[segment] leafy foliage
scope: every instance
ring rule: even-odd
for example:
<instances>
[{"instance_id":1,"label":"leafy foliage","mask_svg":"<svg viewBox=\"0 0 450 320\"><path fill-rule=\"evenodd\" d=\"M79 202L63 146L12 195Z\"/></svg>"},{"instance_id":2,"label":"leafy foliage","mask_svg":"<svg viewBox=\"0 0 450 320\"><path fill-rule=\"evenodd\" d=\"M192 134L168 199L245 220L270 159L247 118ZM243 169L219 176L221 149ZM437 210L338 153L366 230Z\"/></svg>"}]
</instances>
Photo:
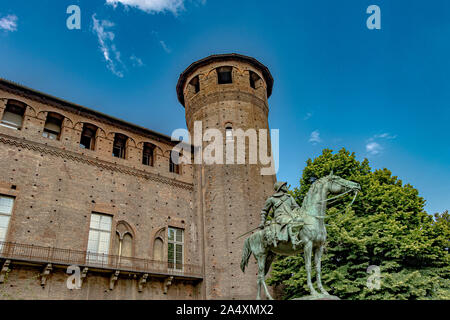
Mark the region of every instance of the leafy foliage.
<instances>
[{"instance_id":1,"label":"leafy foliage","mask_svg":"<svg viewBox=\"0 0 450 320\"><path fill-rule=\"evenodd\" d=\"M366 158L362 162L356 161L355 154L343 149L334 154L331 149L325 149L320 156L313 160L309 159L303 173L299 188L294 188L291 193L300 205L314 179L327 175L332 169L336 175L359 183L362 188L351 209L346 213L341 212L351 200L351 196L347 196L327 210L327 248L322 260L322 280L325 288L332 294L344 299L450 299L450 268L448 251L450 235L450 219L448 211L441 214L429 215L424 210L425 201L413 186L404 183L386 169L372 171ZM279 257L274 262L268 284L275 284L284 286L284 298L300 297L309 294L306 283L306 274L303 256ZM371 274L366 271L371 265L379 266L381 273L380 289L368 289L367 282Z\"/></svg>"}]
</instances>

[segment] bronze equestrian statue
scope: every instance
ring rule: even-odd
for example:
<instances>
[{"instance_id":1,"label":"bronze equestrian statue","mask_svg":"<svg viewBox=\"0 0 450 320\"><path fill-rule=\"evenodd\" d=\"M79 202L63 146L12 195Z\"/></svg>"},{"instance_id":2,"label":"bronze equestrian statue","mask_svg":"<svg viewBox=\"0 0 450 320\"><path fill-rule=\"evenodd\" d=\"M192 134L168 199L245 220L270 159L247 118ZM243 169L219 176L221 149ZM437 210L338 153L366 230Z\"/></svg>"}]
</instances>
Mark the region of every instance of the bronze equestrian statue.
<instances>
[{"instance_id":1,"label":"bronze equestrian statue","mask_svg":"<svg viewBox=\"0 0 450 320\"><path fill-rule=\"evenodd\" d=\"M311 283L311 264L312 250L314 250L318 289L322 295L329 295L322 285L321 278L321 259L327 236L325 225L326 209L328 202L351 192L355 193L353 200L347 208L349 208L355 199L357 194L361 190L359 184L339 177L332 173L315 181L311 186L300 208L289 193L286 184L278 182L274 184L275 194L268 198L261 212L261 219L260 230L254 233L245 240L240 268L244 273L250 257L253 254L257 261L258 267L257 290L257 300L261 299L261 287L263 287L267 298L272 299L265 281L265 276L269 270L276 254L288 256L300 254L303 250L307 275L307 284L312 296L320 296ZM272 208L273 216L271 221L265 222ZM328 199L328 194L337 194L339 195ZM298 245L302 244L303 248Z\"/></svg>"}]
</instances>

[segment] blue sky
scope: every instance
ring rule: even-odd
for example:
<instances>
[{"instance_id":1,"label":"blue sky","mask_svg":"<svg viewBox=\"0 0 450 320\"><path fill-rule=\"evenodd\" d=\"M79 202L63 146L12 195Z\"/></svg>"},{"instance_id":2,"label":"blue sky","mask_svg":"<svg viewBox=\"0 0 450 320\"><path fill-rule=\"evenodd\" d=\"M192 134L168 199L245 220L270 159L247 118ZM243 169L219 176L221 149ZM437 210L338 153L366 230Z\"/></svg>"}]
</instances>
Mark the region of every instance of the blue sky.
<instances>
[{"instance_id":1,"label":"blue sky","mask_svg":"<svg viewBox=\"0 0 450 320\"><path fill-rule=\"evenodd\" d=\"M270 100L269 126L280 130L280 167L277 177L296 187L307 159L319 155L326 146L336 151L343 147L355 152L359 160L368 157L373 168L388 168L405 182L414 185L427 201L426 210L432 213L450 209L450 152L449 148L450 90L450 0L418 1L345 0L338 1L186 0L72 0L10 1L0 0L0 77L5 78L169 135L177 128L185 128L184 110L176 99L175 87L178 76L190 63L211 54L235 52L255 57L269 67L275 79L273 94ZM369 30L366 26L366 8L374 3L381 8L381 30ZM66 28L67 7L73 3L81 8L81 30L70 30Z\"/></svg>"}]
</instances>

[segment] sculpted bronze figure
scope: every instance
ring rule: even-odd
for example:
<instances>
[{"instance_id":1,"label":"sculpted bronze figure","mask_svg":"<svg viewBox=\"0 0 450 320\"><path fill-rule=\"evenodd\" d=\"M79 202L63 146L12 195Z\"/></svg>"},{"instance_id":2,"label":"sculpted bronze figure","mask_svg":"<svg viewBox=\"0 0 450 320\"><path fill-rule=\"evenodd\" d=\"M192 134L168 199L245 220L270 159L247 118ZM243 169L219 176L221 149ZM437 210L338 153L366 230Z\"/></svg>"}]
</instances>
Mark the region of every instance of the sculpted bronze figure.
<instances>
[{"instance_id":1,"label":"sculpted bronze figure","mask_svg":"<svg viewBox=\"0 0 450 320\"><path fill-rule=\"evenodd\" d=\"M360 185L354 182L346 180L335 175L331 171L329 175L315 181L310 188L300 208L287 192L286 183L277 182L274 186L276 193L267 200L261 213L261 230L254 233L245 240L240 268L244 273L250 257L253 254L257 260L258 265L257 292L257 299L261 299L261 287L263 287L267 298L272 299L265 281L265 277L276 254L289 256L304 252L307 275L307 284L312 296L320 296L311 283L311 264L312 250L314 250L318 289L322 295L328 295L321 282L321 258L326 240L326 232L325 223L327 203L351 192L355 192L353 200L347 208L349 208L355 199L357 194L360 189ZM272 208L273 218L269 223L265 221ZM328 194L339 194L329 199ZM297 246L303 243L303 248Z\"/></svg>"}]
</instances>

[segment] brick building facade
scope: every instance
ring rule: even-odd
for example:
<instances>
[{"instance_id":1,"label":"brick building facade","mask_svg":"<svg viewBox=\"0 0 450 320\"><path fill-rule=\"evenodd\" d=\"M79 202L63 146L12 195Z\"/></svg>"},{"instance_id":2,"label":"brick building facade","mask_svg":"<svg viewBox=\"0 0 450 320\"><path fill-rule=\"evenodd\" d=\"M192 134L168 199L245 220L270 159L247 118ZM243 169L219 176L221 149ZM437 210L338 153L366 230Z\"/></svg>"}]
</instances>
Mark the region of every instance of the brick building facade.
<instances>
[{"instance_id":1,"label":"brick building facade","mask_svg":"<svg viewBox=\"0 0 450 320\"><path fill-rule=\"evenodd\" d=\"M253 263L244 276L239 269L243 238L236 240L237 236L257 226L260 208L265 198L271 194L275 175L260 175L261 164L184 164L176 165L169 158L176 143L167 136L5 80L0 81L0 298L27 299L254 299L256 290L256 269ZM226 135L232 129L268 129L268 100L273 83L269 70L255 59L236 54L212 55L194 63L181 74L177 87L178 98L185 109L188 130L192 133L194 121L201 121L204 128L217 128ZM80 289L68 289L66 270L71 264L79 267Z\"/></svg>"}]
</instances>

